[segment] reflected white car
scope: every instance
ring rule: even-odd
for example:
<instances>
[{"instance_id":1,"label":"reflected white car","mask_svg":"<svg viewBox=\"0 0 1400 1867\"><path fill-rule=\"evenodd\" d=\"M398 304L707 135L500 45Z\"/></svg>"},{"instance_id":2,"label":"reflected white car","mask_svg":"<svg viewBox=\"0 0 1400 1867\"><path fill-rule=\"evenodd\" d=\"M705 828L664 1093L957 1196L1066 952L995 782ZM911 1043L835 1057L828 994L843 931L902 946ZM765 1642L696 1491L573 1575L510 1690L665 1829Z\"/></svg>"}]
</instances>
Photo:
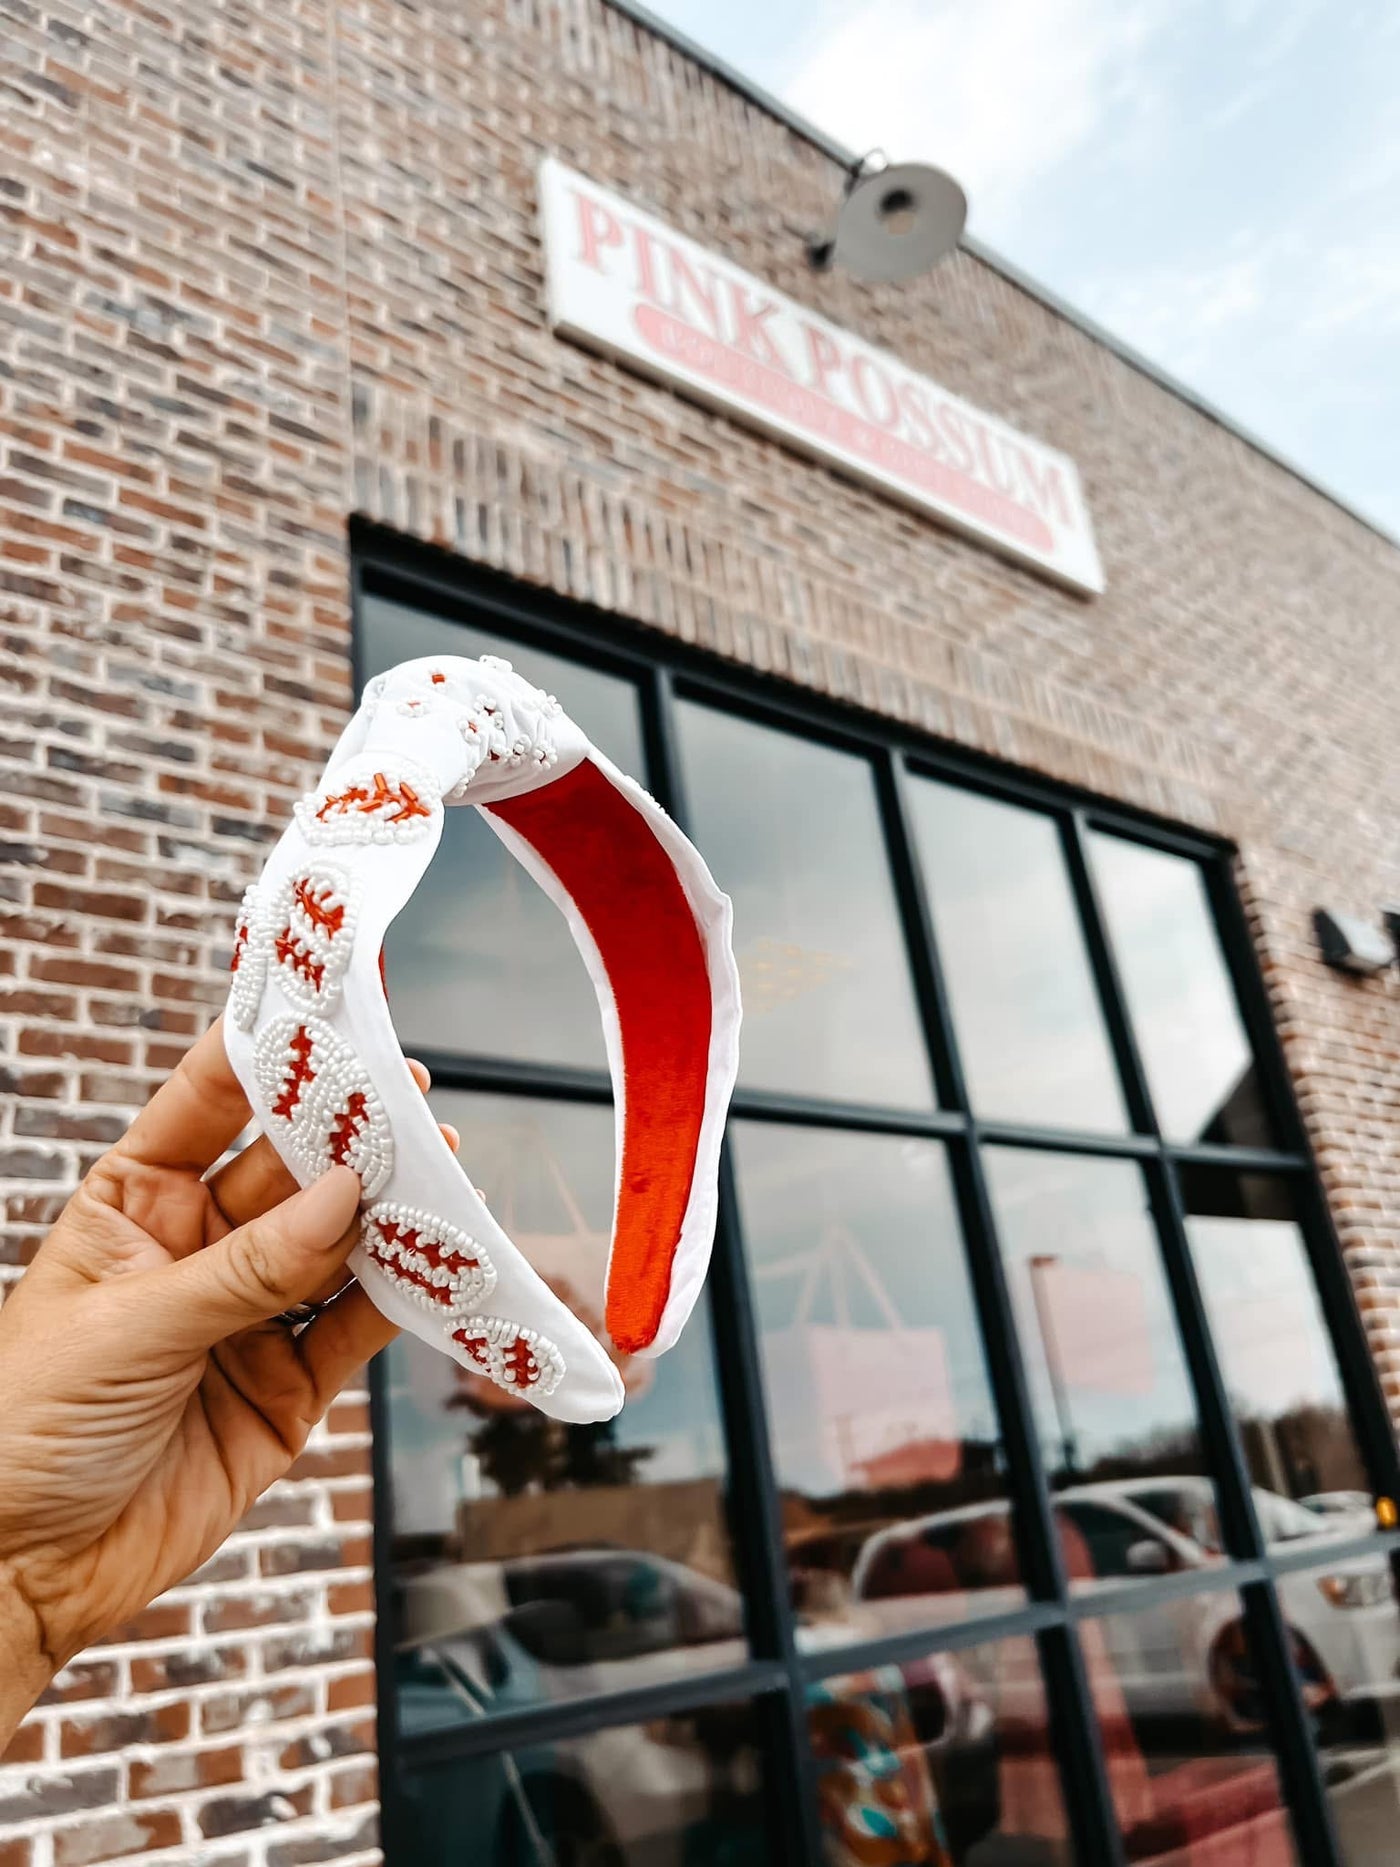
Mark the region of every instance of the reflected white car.
<instances>
[{"instance_id":1,"label":"reflected white car","mask_svg":"<svg viewBox=\"0 0 1400 1867\"><path fill-rule=\"evenodd\" d=\"M1322 1518L1287 1499L1260 1489L1254 1497L1267 1540L1316 1550L1316 1565L1280 1577L1278 1591L1308 1699L1315 1706L1371 1703L1400 1696L1400 1624L1386 1555L1353 1555L1329 1562L1329 1548L1362 1535L1375 1523L1368 1509ZM1085 1650L1091 1674L1105 1661L1133 1716L1207 1715L1235 1729L1253 1728L1259 1722L1258 1687L1240 1633L1239 1598L1229 1589L1148 1599L1140 1610L1125 1607L1086 1627ZM1068 1564L1077 1594L1120 1593L1132 1580L1213 1570L1221 1562L1212 1485L1205 1478L1185 1476L1092 1483L1057 1492L1053 1504L1064 1528ZM852 1584L857 1599L890 1600L901 1574L918 1573L910 1548L916 1542L955 1565L958 1546L977 1522L1007 1515L1005 1503L990 1503L938 1514L882 1530L862 1548ZM977 1611L1008 1605L982 1587L966 1604Z\"/></svg>"}]
</instances>

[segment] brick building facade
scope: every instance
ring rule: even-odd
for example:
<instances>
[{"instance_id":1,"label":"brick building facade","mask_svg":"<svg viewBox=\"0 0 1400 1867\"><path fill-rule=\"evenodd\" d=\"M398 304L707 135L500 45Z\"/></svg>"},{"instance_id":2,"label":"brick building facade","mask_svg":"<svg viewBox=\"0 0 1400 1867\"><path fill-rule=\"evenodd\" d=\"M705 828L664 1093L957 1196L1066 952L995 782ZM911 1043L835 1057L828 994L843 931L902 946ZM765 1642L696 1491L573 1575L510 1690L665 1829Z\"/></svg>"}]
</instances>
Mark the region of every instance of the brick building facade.
<instances>
[{"instance_id":1,"label":"brick building facade","mask_svg":"<svg viewBox=\"0 0 1400 1867\"><path fill-rule=\"evenodd\" d=\"M1400 987L1395 976L1352 982L1321 965L1310 921L1319 902L1368 915L1400 897L1400 854L1388 805L1400 781L1397 546L970 249L911 287L877 288L808 270L802 236L826 218L842 177L829 153L606 0L426 0L253 0L241 8L0 0L11 52L0 112L0 653L3 657L0 1045L3 1278L16 1277L75 1182L222 1002L232 908L351 706L349 524L356 517L517 580L704 650L970 749L1229 840L1270 1002L1386 1394L1400 1410ZM0 1867L60 1867L145 1856L225 1867L377 1859L369 1416L362 1390L345 1395L302 1459L205 1570L63 1675L0 1769ZM1076 597L727 419L555 338L544 321L534 174L549 152L1078 461L1105 566L1106 594Z\"/></svg>"}]
</instances>

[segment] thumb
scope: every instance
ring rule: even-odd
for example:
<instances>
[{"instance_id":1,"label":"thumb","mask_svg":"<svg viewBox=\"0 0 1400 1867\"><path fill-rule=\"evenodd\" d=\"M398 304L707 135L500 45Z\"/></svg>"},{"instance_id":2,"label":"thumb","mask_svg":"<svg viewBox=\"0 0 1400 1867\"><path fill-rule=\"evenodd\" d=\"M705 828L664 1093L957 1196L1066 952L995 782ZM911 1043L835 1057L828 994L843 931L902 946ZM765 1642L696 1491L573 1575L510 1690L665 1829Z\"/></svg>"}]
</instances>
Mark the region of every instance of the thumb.
<instances>
[{"instance_id":1,"label":"thumb","mask_svg":"<svg viewBox=\"0 0 1400 1867\"><path fill-rule=\"evenodd\" d=\"M308 1187L217 1242L152 1275L145 1311L148 1329L159 1337L160 1345L180 1353L205 1351L234 1333L266 1321L296 1303L310 1299L342 1265L356 1239L355 1219L361 1192L360 1178L349 1167L335 1166Z\"/></svg>"}]
</instances>

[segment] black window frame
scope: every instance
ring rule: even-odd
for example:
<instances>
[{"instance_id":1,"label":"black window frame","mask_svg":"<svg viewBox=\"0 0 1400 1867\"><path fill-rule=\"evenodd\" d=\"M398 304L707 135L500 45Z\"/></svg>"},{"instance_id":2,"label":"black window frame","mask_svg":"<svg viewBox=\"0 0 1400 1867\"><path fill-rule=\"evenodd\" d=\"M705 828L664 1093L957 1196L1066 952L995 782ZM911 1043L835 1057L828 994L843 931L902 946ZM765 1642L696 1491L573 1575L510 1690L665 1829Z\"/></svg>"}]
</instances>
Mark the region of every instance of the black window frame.
<instances>
[{"instance_id":1,"label":"black window frame","mask_svg":"<svg viewBox=\"0 0 1400 1867\"><path fill-rule=\"evenodd\" d=\"M726 1149L710 1294L728 1460L728 1506L752 1652L747 1664L638 1689L489 1715L470 1725L400 1741L393 1684L392 1537L387 1381L380 1361L370 1368L379 1743L384 1852L390 1867L412 1860L400 1773L744 1698L754 1703L764 1748L763 1781L771 1860L785 1867L815 1867L823 1859L807 1740L806 1691L820 1679L1021 1634L1038 1645L1071 1838L1081 1861L1124 1863L1077 1625L1186 1592L1237 1591L1253 1648L1299 1855L1313 1867L1342 1867L1323 1776L1275 1585L1280 1576L1316 1565L1319 1552L1264 1545L1243 1452L1191 1260L1178 1168L1201 1165L1275 1174L1289 1181L1362 1460L1376 1498L1400 1500L1400 1451L1283 1052L1235 876L1233 844L934 738L916 727L728 662L677 637L523 584L361 520L352 525L352 665L360 691L364 599L378 596L627 678L637 689L650 789L683 828L688 820L672 707L683 696L859 754L870 766L939 1105L921 1113L739 1089L732 1116L938 1139L948 1149L975 1299L1000 1419L1026 1603L1016 1610L809 1652L797 1646L767 1426L756 1318L746 1273L732 1166ZM1139 1579L1086 1596L1069 1591L980 1150L996 1144L1138 1161L1145 1177L1217 1494L1225 1560L1206 1572ZM907 788L924 774L1046 813L1056 822L1131 1123L1127 1135L1058 1131L978 1118L971 1108L911 826ZM1278 1146L1172 1143L1160 1135L1088 856L1086 833L1092 828L1198 862ZM607 1073L460 1054L423 1054L442 1088L610 1103ZM1385 1552L1400 1588L1400 1530L1380 1530L1327 1548L1328 1561Z\"/></svg>"}]
</instances>

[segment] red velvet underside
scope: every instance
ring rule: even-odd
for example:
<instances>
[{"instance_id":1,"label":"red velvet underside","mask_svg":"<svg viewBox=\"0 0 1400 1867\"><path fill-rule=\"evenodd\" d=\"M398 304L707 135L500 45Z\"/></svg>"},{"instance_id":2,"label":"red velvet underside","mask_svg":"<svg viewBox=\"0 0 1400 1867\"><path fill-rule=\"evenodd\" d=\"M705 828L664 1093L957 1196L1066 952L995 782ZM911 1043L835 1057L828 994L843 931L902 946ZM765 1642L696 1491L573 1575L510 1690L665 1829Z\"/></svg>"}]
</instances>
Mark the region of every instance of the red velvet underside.
<instances>
[{"instance_id":1,"label":"red velvet underside","mask_svg":"<svg viewBox=\"0 0 1400 1867\"><path fill-rule=\"evenodd\" d=\"M621 1033L626 1115L618 1203L606 1308L607 1330L616 1347L631 1353L650 1344L657 1333L671 1286L673 1260L693 1180L705 1096L712 1017L711 989L701 935L670 858L642 815L596 766L587 760L571 773L536 791L489 807L532 846L570 894L598 947L616 1002Z\"/></svg>"}]
</instances>

